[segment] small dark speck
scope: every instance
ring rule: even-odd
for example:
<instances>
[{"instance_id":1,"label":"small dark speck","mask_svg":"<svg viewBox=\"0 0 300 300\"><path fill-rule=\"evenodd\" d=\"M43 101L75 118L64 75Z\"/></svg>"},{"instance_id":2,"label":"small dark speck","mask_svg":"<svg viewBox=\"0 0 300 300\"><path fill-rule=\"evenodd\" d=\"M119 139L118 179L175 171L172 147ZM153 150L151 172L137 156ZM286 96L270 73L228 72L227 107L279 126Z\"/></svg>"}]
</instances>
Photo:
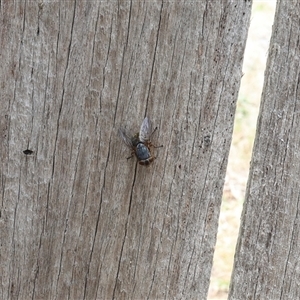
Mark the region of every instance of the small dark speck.
<instances>
[{"instance_id":1,"label":"small dark speck","mask_svg":"<svg viewBox=\"0 0 300 300\"><path fill-rule=\"evenodd\" d=\"M211 137L208 133L208 135L204 136L204 144L207 148L211 143Z\"/></svg>"},{"instance_id":2,"label":"small dark speck","mask_svg":"<svg viewBox=\"0 0 300 300\"><path fill-rule=\"evenodd\" d=\"M33 154L33 151L28 149L24 150L23 152L25 155L29 155Z\"/></svg>"}]
</instances>

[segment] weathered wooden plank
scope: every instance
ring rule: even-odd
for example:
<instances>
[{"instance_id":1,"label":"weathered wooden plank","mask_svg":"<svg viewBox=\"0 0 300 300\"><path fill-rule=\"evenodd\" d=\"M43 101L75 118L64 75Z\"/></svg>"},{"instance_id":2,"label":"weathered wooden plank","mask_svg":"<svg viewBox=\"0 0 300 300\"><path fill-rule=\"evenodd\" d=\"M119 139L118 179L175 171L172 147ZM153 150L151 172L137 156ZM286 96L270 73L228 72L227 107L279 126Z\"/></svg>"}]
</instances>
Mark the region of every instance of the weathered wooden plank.
<instances>
[{"instance_id":1,"label":"weathered wooden plank","mask_svg":"<svg viewBox=\"0 0 300 300\"><path fill-rule=\"evenodd\" d=\"M2 299L9 299L173 299L206 299L213 256L222 191L232 131L237 95L242 74L241 68L250 15L251 2L213 1L120 1L6 2L1 5L1 54L3 65L1 69L2 86L1 105L1 237ZM165 146L155 151L156 161L148 168L137 165L134 159L125 161L130 152L118 139L117 130L121 124L136 133L145 115L149 116L159 129L153 140Z\"/></svg>"},{"instance_id":2,"label":"weathered wooden plank","mask_svg":"<svg viewBox=\"0 0 300 300\"><path fill-rule=\"evenodd\" d=\"M278 1L270 46L264 86L256 136L242 219L239 239L236 252L234 269L232 277L229 299L299 299L300 295L299 246L300 242L299 227L299 179L300 169L299 165L300 153L299 149L300 141L299 129L300 123L299 113L300 109L299 75L300 71L299 65L300 57L299 38L300 34L299 21L300 6L298 1Z\"/></svg>"}]
</instances>

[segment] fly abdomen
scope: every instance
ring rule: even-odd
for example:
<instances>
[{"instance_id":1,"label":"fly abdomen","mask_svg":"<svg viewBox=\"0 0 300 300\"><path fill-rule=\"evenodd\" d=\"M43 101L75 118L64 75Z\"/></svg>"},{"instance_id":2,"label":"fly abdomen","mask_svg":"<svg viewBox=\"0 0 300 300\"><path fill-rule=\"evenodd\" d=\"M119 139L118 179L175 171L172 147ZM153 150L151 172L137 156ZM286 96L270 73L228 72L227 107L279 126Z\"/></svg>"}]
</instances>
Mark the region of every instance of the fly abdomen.
<instances>
[{"instance_id":1,"label":"fly abdomen","mask_svg":"<svg viewBox=\"0 0 300 300\"><path fill-rule=\"evenodd\" d=\"M140 142L140 143L137 144L135 152L138 159L138 160L143 161L149 159L151 156L150 150L149 149L145 144Z\"/></svg>"}]
</instances>

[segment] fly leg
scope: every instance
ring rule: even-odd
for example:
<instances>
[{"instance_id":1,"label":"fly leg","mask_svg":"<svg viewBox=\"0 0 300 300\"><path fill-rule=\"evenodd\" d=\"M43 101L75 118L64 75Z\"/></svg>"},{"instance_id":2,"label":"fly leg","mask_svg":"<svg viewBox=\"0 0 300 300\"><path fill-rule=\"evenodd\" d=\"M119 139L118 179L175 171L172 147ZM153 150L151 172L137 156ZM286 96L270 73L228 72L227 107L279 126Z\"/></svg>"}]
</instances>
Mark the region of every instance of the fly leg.
<instances>
[{"instance_id":1,"label":"fly leg","mask_svg":"<svg viewBox=\"0 0 300 300\"><path fill-rule=\"evenodd\" d=\"M157 146L153 145L152 144L153 148L159 148L163 147L163 145Z\"/></svg>"},{"instance_id":2,"label":"fly leg","mask_svg":"<svg viewBox=\"0 0 300 300\"><path fill-rule=\"evenodd\" d=\"M127 157L127 160L132 158L134 156L135 152L136 151L132 150L131 155L132 156Z\"/></svg>"},{"instance_id":3,"label":"fly leg","mask_svg":"<svg viewBox=\"0 0 300 300\"><path fill-rule=\"evenodd\" d=\"M152 142L148 142L147 146L148 145L150 147L156 148L160 148L164 146L162 145L157 146L152 144Z\"/></svg>"},{"instance_id":4,"label":"fly leg","mask_svg":"<svg viewBox=\"0 0 300 300\"><path fill-rule=\"evenodd\" d=\"M148 145L151 147L156 148L160 148L164 146L162 145L158 146L154 145L149 141L148 140ZM155 128L152 132L150 136L151 137L155 132L158 128L159 127L155 127Z\"/></svg>"}]
</instances>

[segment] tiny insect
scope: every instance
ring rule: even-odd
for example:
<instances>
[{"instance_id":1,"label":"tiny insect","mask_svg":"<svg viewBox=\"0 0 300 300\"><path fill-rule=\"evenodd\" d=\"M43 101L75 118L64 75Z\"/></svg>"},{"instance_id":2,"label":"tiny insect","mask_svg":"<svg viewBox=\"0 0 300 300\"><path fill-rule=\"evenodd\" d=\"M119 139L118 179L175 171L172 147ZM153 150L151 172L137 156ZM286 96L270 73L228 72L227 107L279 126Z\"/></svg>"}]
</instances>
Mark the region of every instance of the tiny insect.
<instances>
[{"instance_id":1,"label":"tiny insect","mask_svg":"<svg viewBox=\"0 0 300 300\"><path fill-rule=\"evenodd\" d=\"M148 166L152 162L157 158L151 154L151 148L158 148L163 146L155 146L151 143L150 139L153 134L157 129L157 126L152 132L151 122L147 116L143 121L140 128L140 132L135 134L133 137L130 137L123 128L119 128L119 134L124 143L132 150L131 156L126 159L132 158L135 155L140 165Z\"/></svg>"},{"instance_id":2,"label":"tiny insect","mask_svg":"<svg viewBox=\"0 0 300 300\"><path fill-rule=\"evenodd\" d=\"M25 155L29 155L33 154L33 151L28 149L24 150L23 152Z\"/></svg>"}]
</instances>

